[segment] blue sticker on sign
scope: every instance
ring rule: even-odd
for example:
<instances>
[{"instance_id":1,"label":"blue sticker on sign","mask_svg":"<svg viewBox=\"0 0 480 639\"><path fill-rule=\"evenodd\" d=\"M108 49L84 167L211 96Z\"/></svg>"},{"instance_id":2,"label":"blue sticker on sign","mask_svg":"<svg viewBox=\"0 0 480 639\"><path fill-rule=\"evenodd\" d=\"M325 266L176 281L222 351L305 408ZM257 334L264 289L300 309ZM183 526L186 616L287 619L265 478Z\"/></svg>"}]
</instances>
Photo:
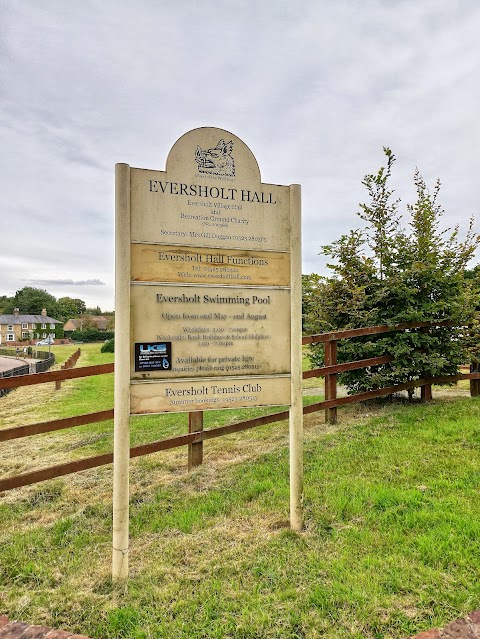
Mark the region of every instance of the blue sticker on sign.
<instances>
[{"instance_id":1,"label":"blue sticker on sign","mask_svg":"<svg viewBox=\"0 0 480 639\"><path fill-rule=\"evenodd\" d=\"M171 342L148 342L144 343L135 343L135 372L146 372L164 370L171 370Z\"/></svg>"}]
</instances>

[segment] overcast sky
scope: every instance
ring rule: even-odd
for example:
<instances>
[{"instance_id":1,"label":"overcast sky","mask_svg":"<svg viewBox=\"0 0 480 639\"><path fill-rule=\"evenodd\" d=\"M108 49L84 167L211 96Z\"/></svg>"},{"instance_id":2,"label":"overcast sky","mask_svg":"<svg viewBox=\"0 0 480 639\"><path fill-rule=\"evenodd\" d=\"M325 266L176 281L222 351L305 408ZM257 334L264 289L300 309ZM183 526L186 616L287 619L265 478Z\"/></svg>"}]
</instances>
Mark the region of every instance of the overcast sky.
<instances>
[{"instance_id":1,"label":"overcast sky","mask_svg":"<svg viewBox=\"0 0 480 639\"><path fill-rule=\"evenodd\" d=\"M479 0L200 0L143 0L129 1L0 0L0 195L0 294L12 295L26 285L44 288L56 297L78 297L107 311L114 308L114 163L164 170L167 153L181 134L200 126L215 126L235 133L256 155L264 182L303 185L303 272L324 272L324 259L319 256L320 247L361 224L355 213L366 196L360 180L383 164L382 146L390 146L397 157L392 184L405 204L413 199L413 175L416 165L430 186L440 176L445 225L466 227L473 213L480 231L480 186L478 152L480 148L480 9Z\"/></svg>"}]
</instances>

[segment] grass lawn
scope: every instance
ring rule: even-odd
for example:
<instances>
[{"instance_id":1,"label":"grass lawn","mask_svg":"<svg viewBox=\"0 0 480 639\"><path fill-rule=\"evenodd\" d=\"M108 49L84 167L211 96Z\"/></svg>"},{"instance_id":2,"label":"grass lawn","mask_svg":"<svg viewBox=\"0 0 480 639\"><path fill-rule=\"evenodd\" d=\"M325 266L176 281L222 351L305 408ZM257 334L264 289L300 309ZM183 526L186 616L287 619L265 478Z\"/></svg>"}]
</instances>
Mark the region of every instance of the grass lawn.
<instances>
[{"instance_id":1,"label":"grass lawn","mask_svg":"<svg viewBox=\"0 0 480 639\"><path fill-rule=\"evenodd\" d=\"M459 387L440 393L432 404L373 404L340 409L338 426L325 426L322 412L305 418L305 532L297 534L288 529L288 423L282 422L205 443L205 465L187 474L185 448L135 459L131 465L131 578L126 588L113 587L110 580L112 467L99 468L0 495L0 611L21 620L70 630L97 638L289 638L401 638L446 623L480 606L480 449L480 401ZM19 389L2 400L0 428L112 407L112 375L63 382L60 392L52 384ZM0 474L6 475L111 450L111 423L106 422L2 444ZM186 414L132 418L132 442L141 443L188 430ZM247 411L212 411L205 416L207 428L256 415L252 408ZM99 346L83 345L79 366L110 361L112 356L99 354ZM60 363L77 347L55 347ZM309 379L308 401L320 401L312 383Z\"/></svg>"}]
</instances>

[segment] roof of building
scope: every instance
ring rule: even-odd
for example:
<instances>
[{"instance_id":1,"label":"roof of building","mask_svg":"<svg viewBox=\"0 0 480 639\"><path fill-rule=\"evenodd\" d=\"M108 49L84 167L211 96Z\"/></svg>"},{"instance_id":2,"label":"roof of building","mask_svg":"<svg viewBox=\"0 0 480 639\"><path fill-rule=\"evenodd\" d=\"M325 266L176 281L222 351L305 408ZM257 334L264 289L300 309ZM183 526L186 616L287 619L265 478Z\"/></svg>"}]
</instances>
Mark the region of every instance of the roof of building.
<instances>
[{"instance_id":1,"label":"roof of building","mask_svg":"<svg viewBox=\"0 0 480 639\"><path fill-rule=\"evenodd\" d=\"M0 316L0 325L4 324L13 325L25 323L31 324L56 323L61 323L60 321L52 318L48 316L44 316L40 314L36 315L24 314L20 315L10 314L4 314Z\"/></svg>"},{"instance_id":2,"label":"roof of building","mask_svg":"<svg viewBox=\"0 0 480 639\"><path fill-rule=\"evenodd\" d=\"M105 330L108 324L110 318L102 316L85 316L81 318L73 318L66 321L65 326L70 323L75 327L80 328L85 325L92 324L96 324L97 328Z\"/></svg>"}]
</instances>

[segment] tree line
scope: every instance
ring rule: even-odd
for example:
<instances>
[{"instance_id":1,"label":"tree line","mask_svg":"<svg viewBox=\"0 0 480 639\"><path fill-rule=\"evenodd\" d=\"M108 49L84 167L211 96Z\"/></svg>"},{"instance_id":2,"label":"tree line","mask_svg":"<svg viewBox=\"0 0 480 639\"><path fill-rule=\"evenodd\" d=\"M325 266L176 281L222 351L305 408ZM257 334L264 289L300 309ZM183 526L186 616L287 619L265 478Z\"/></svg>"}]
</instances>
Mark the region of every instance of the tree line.
<instances>
[{"instance_id":1,"label":"tree line","mask_svg":"<svg viewBox=\"0 0 480 639\"><path fill-rule=\"evenodd\" d=\"M87 307L84 301L78 298L66 297L56 298L45 290L26 286L16 292L14 296L0 296L0 314L12 314L17 307L21 314L33 314L39 315L43 309L46 309L48 316L65 322L69 319L85 316L114 316L113 312L103 312L99 306L93 307Z\"/></svg>"}]
</instances>

